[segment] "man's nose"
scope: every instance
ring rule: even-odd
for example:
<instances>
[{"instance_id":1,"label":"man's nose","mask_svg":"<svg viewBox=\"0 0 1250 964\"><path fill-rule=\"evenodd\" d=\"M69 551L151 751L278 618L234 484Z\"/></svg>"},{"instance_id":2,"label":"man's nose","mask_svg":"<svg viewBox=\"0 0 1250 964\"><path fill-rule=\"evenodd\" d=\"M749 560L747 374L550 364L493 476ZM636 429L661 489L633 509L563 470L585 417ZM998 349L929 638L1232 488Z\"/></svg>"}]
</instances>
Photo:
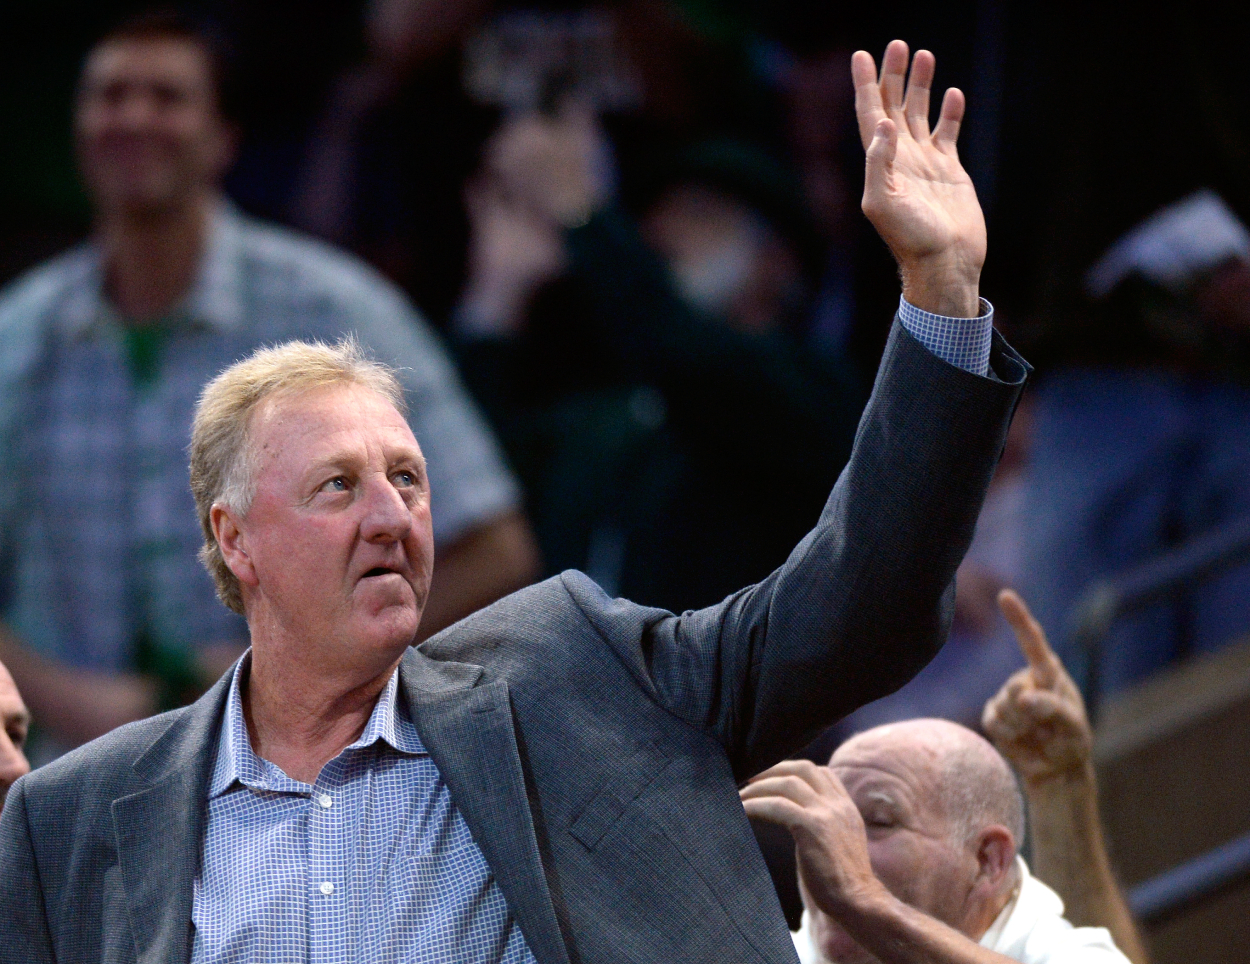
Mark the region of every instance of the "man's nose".
<instances>
[{"instance_id":1,"label":"man's nose","mask_svg":"<svg viewBox=\"0 0 1250 964\"><path fill-rule=\"evenodd\" d=\"M114 108L113 121L119 127L128 131L143 130L152 124L159 111L154 97L143 91L131 91L121 98Z\"/></svg>"},{"instance_id":2,"label":"man's nose","mask_svg":"<svg viewBox=\"0 0 1250 964\"><path fill-rule=\"evenodd\" d=\"M366 487L365 498L365 512L362 524L362 536L368 541L400 541L408 535L412 527L412 516L408 506L400 493L389 479L378 479L369 482Z\"/></svg>"}]
</instances>

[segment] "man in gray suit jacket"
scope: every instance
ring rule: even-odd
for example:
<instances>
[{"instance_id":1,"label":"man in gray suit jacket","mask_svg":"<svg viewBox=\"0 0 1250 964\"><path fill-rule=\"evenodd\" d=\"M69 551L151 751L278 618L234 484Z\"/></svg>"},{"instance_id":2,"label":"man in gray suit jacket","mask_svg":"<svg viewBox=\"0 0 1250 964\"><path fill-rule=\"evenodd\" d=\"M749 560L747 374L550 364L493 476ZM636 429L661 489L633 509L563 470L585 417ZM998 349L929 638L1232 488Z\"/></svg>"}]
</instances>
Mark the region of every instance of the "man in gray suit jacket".
<instances>
[{"instance_id":1,"label":"man in gray suit jacket","mask_svg":"<svg viewBox=\"0 0 1250 964\"><path fill-rule=\"evenodd\" d=\"M794 961L793 946L734 786L791 753L829 722L901 685L933 656L949 627L954 573L965 550L1028 367L995 335L977 289L986 233L974 192L954 153L963 95L948 90L936 130L927 128L932 55L917 53L905 98L908 50L898 41L888 47L879 79L868 54L855 55L857 102L868 158L864 208L901 263L905 295L853 453L816 526L776 573L709 609L677 615L607 598L587 577L572 571L512 595L411 650L432 570L431 506L421 453L398 409L392 376L352 348L290 344L232 367L205 390L192 439L192 481L206 534L205 557L224 601L248 616L250 653L196 705L121 728L17 782L0 821L0 962L350 961L631 962ZM750 440L725 459L751 495Z\"/></svg>"}]
</instances>

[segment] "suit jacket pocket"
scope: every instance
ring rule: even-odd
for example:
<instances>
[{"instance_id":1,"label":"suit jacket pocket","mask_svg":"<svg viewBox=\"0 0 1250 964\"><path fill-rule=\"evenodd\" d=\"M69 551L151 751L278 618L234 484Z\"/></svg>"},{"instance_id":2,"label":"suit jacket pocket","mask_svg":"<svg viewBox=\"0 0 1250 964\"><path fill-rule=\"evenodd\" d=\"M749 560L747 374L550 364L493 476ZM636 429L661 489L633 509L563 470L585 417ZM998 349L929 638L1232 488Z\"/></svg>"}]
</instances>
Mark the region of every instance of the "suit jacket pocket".
<instances>
[{"instance_id":1,"label":"suit jacket pocket","mask_svg":"<svg viewBox=\"0 0 1250 964\"><path fill-rule=\"evenodd\" d=\"M594 850L602 838L619 820L627 807L658 779L673 762L662 755L657 744L653 743L629 755L586 805L570 825L570 833L589 850Z\"/></svg>"}]
</instances>

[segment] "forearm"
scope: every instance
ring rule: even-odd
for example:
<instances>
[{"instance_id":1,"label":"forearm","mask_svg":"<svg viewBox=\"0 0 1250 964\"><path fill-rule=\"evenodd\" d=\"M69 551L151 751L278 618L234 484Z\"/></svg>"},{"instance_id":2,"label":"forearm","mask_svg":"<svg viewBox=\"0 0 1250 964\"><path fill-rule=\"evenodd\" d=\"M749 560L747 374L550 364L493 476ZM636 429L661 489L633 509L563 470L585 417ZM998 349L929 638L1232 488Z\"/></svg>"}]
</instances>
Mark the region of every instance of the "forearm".
<instances>
[{"instance_id":1,"label":"forearm","mask_svg":"<svg viewBox=\"0 0 1250 964\"><path fill-rule=\"evenodd\" d=\"M683 617L675 644L653 637L650 664L664 699L684 718L717 733L742 780L788 756L837 719L904 684L939 650L948 629L951 580L970 540L1024 375L1024 364L1006 349L995 362L1009 381L977 377L943 362L896 326L886 350L876 388L860 424L855 449L815 527L780 568L761 583L717 606ZM691 690L681 680L710 672L720 681L696 707L685 705ZM690 668L692 654L704 654L705 666ZM666 676L676 680L668 700Z\"/></svg>"},{"instance_id":2,"label":"forearm","mask_svg":"<svg viewBox=\"0 0 1250 964\"><path fill-rule=\"evenodd\" d=\"M844 909L834 917L855 940L884 964L1006 964L1010 959L984 947L952 928L902 902L882 889L881 895L853 910Z\"/></svg>"},{"instance_id":3,"label":"forearm","mask_svg":"<svg viewBox=\"0 0 1250 964\"><path fill-rule=\"evenodd\" d=\"M520 512L510 512L489 521L468 533L438 555L429 597L421 621L417 639L425 639L462 618L533 581L539 573L539 557L536 543L528 522Z\"/></svg>"},{"instance_id":4,"label":"forearm","mask_svg":"<svg viewBox=\"0 0 1250 964\"><path fill-rule=\"evenodd\" d=\"M1033 842L1033 870L1036 876L1054 889L1065 902L1065 915L1074 925L1107 927L1117 945L1135 964L1144 964L1148 959L1144 946L1111 868L1103 837L1092 764L1080 771L1025 785Z\"/></svg>"}]
</instances>

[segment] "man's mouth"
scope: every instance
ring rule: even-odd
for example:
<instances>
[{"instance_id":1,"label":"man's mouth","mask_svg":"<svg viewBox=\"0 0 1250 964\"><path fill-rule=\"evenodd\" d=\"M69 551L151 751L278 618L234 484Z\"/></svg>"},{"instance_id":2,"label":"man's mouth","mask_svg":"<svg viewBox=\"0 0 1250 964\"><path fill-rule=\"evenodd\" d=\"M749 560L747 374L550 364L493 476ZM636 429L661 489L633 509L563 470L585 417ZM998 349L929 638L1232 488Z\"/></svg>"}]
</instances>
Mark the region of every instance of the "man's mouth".
<instances>
[{"instance_id":1,"label":"man's mouth","mask_svg":"<svg viewBox=\"0 0 1250 964\"><path fill-rule=\"evenodd\" d=\"M384 576L392 574L399 574L397 569L386 567L374 567L366 572L361 578L364 579L373 577Z\"/></svg>"}]
</instances>

